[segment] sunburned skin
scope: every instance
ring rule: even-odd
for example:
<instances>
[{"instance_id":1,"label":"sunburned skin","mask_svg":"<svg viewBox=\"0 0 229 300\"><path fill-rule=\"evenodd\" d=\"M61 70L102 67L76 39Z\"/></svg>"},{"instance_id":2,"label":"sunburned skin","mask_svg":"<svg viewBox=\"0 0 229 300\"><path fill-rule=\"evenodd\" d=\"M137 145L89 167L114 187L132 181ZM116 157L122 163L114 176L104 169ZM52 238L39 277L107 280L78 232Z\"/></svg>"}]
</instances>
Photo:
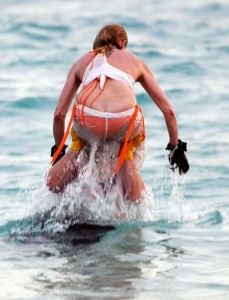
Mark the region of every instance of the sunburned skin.
<instances>
[{"instance_id":1,"label":"sunburned skin","mask_svg":"<svg viewBox=\"0 0 229 300\"><path fill-rule=\"evenodd\" d=\"M87 99L85 105L101 112L109 112L113 113L122 112L134 107L137 103L136 97L130 87L126 84L121 81L115 80L106 77L106 83L104 88L102 92L98 98L94 102L91 107L92 102L96 96L101 90L99 86L97 86L91 95ZM81 100L77 104L83 104L85 100L85 96L79 99Z\"/></svg>"}]
</instances>

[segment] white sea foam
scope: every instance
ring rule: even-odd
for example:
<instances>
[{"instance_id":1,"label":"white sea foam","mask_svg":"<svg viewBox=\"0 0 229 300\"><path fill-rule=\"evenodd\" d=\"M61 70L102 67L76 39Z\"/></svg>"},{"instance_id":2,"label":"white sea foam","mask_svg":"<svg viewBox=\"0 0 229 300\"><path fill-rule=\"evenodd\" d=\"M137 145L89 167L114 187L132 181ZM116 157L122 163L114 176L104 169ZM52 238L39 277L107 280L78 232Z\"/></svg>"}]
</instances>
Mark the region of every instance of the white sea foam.
<instances>
[{"instance_id":1,"label":"white sea foam","mask_svg":"<svg viewBox=\"0 0 229 300\"><path fill-rule=\"evenodd\" d=\"M148 185L146 186L142 199L134 203L125 198L122 190L121 183L116 180L112 181L112 176L116 161L113 155L109 152L109 148L104 147L98 151L98 145L94 145L91 151L89 160L85 166L81 163L85 161L85 152L79 157L78 162L82 166L78 178L69 184L62 193L54 193L50 191L44 186L32 191L30 196L33 200L29 213L31 215L38 213L43 214L47 211L51 212L51 218L57 222L67 223L70 224L76 222L83 223L109 224L124 221L154 221L154 203L153 194Z\"/></svg>"}]
</instances>

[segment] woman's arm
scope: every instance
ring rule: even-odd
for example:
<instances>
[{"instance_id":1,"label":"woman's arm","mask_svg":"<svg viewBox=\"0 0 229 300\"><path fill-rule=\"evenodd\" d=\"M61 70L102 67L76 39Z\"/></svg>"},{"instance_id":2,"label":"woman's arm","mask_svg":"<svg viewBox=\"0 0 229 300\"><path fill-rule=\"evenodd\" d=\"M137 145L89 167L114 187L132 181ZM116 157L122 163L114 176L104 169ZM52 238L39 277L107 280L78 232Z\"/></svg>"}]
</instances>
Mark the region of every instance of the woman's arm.
<instances>
[{"instance_id":1,"label":"woman's arm","mask_svg":"<svg viewBox=\"0 0 229 300\"><path fill-rule=\"evenodd\" d=\"M178 128L176 119L174 111L167 97L163 91L162 91L155 78L150 70L145 64L145 63L141 61L142 66L142 70L141 74L137 80L143 87L162 112L164 116L169 135L171 145L177 145L178 143Z\"/></svg>"},{"instance_id":2,"label":"woman's arm","mask_svg":"<svg viewBox=\"0 0 229 300\"><path fill-rule=\"evenodd\" d=\"M53 128L53 133L55 141L56 146L58 147L63 137L65 128L65 121L66 115L71 104L71 102L73 98L81 83L80 79L77 76L77 66L76 64L72 66L67 77L65 84L61 93L54 113Z\"/></svg>"}]
</instances>

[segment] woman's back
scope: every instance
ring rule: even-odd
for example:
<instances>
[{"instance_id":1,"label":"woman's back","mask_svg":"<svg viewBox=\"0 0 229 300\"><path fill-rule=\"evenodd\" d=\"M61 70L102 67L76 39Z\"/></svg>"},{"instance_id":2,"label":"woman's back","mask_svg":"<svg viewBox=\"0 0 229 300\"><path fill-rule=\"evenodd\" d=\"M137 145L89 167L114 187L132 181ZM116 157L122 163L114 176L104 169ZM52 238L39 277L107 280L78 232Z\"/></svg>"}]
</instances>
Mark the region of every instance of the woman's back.
<instances>
[{"instance_id":1,"label":"woman's back","mask_svg":"<svg viewBox=\"0 0 229 300\"><path fill-rule=\"evenodd\" d=\"M104 57L104 63L100 70L96 63L96 58L94 53L87 54L82 59L82 65L84 73L81 72L81 81L87 85L83 86L86 90L91 81L89 77L95 75L92 79L96 76L98 83L92 92L81 91L83 96L79 97L78 104L83 104L95 110L106 112L121 112L130 109L136 105L136 98L132 89L131 85L124 81L135 82L138 76L138 60L131 52L124 50L113 49L109 56L104 56L106 54L98 54ZM107 74L105 68L106 67L115 73L116 69L119 76L123 74L124 78L126 73L127 80L122 80L122 78L116 80L114 74L109 75L109 71ZM100 75L106 74L106 82L102 91L101 92ZM95 63L92 63L94 59Z\"/></svg>"}]
</instances>

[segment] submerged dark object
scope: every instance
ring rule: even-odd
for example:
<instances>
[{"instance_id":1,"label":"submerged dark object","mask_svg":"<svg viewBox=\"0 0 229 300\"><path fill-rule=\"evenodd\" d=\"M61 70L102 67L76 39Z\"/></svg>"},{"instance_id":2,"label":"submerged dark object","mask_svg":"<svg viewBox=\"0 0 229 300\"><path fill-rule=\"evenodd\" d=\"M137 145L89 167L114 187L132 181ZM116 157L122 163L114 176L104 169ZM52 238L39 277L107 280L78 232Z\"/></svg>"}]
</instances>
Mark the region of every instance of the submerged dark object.
<instances>
[{"instance_id":1,"label":"submerged dark object","mask_svg":"<svg viewBox=\"0 0 229 300\"><path fill-rule=\"evenodd\" d=\"M87 244L98 242L108 231L115 230L115 226L111 225L104 225L92 223L86 223L78 221L77 222L67 218L63 224L65 229L57 232L52 230L55 228L56 223L60 225L60 229L62 223L57 221L50 217L50 212L47 212L41 215L39 214L25 218L21 220L14 221L9 224L9 233L10 239L23 243L37 242L42 243L42 240L47 243L47 240L53 241L57 243L70 244L74 245ZM66 221L69 224L66 228Z\"/></svg>"},{"instance_id":2,"label":"submerged dark object","mask_svg":"<svg viewBox=\"0 0 229 300\"><path fill-rule=\"evenodd\" d=\"M96 243L94 242L99 242L102 237L108 232L112 230L115 230L115 227L111 225L106 225L84 224L80 224L76 224L70 225L66 230L65 232L56 234L52 234L55 241L55 242L60 243L69 243L73 245L85 244Z\"/></svg>"}]
</instances>

